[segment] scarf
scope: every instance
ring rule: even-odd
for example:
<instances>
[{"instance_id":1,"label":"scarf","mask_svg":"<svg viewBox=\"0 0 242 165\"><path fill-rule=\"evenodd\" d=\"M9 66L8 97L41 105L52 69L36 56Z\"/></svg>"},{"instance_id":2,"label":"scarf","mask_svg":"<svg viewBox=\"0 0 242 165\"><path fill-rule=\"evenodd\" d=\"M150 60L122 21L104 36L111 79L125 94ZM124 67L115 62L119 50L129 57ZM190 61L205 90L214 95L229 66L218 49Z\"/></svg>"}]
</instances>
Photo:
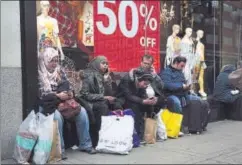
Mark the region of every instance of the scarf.
<instances>
[{"instance_id":1,"label":"scarf","mask_svg":"<svg viewBox=\"0 0 242 165\"><path fill-rule=\"evenodd\" d=\"M53 72L50 72L47 68L46 66L49 65L49 64L53 58L58 57L58 51L52 48L46 48L43 53L40 54L38 58L38 72L39 76L40 90L45 93L53 92L52 91L52 86L57 86L58 84L58 80L60 68L59 64L54 70Z\"/></svg>"},{"instance_id":2,"label":"scarf","mask_svg":"<svg viewBox=\"0 0 242 165\"><path fill-rule=\"evenodd\" d=\"M107 58L104 56L98 56L96 57L90 61L87 67L90 69L91 69L103 74L100 69L100 64L103 62L107 62Z\"/></svg>"}]
</instances>

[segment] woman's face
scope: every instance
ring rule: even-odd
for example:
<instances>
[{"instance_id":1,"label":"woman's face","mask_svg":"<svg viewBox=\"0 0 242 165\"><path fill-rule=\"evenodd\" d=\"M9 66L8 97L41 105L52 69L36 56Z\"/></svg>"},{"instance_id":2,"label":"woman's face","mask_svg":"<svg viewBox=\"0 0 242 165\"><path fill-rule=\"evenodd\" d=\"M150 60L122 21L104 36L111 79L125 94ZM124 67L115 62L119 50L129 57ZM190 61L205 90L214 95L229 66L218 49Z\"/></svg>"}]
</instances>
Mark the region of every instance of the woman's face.
<instances>
[{"instance_id":1,"label":"woman's face","mask_svg":"<svg viewBox=\"0 0 242 165\"><path fill-rule=\"evenodd\" d=\"M53 59L49 62L48 63L46 66L47 70L51 73L54 72L57 66L59 61L58 62L58 57L53 57L55 58L51 58Z\"/></svg>"},{"instance_id":2,"label":"woman's face","mask_svg":"<svg viewBox=\"0 0 242 165\"><path fill-rule=\"evenodd\" d=\"M105 73L106 71L107 73L108 67L108 62L106 61L102 61L100 64L100 68L101 72Z\"/></svg>"}]
</instances>

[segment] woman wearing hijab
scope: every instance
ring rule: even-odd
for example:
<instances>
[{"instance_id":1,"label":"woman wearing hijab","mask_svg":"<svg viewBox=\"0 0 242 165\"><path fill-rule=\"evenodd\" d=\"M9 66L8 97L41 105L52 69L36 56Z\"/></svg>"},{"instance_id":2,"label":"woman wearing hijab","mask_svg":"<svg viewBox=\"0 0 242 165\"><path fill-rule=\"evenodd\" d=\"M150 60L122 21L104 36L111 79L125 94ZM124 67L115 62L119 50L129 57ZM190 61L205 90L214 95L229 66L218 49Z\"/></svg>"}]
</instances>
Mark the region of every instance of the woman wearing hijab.
<instances>
[{"instance_id":1,"label":"woman wearing hijab","mask_svg":"<svg viewBox=\"0 0 242 165\"><path fill-rule=\"evenodd\" d=\"M38 60L38 65L39 63L38 69L39 75L40 91L41 107L40 111L45 114L54 113L54 120L58 120L58 126L61 140L62 160L67 158L65 154L65 148L63 136L63 130L64 118L58 110L58 105L62 102L69 99L73 98L73 94L70 89L70 84L65 75L63 71L60 69L58 55L58 51L52 48L46 48L43 53L39 55ZM79 150L87 152L91 154L96 153L93 149L89 133L89 122L87 113L85 109L81 106L81 111L74 118L76 124L77 132L79 143Z\"/></svg>"},{"instance_id":2,"label":"woman wearing hijab","mask_svg":"<svg viewBox=\"0 0 242 165\"><path fill-rule=\"evenodd\" d=\"M88 64L87 69L84 70L84 77L82 85L82 88L78 96L79 100L84 100L89 106L91 110L92 114L89 116L91 121L91 125L90 130L93 147L96 147L98 142L99 136L99 132L101 125L101 116L104 116L108 114L109 110L109 105L112 104L115 106L115 109L121 109L121 105L114 96L105 96L105 83L104 76L108 71L108 62L106 57L104 56L98 56L95 58Z\"/></svg>"}]
</instances>

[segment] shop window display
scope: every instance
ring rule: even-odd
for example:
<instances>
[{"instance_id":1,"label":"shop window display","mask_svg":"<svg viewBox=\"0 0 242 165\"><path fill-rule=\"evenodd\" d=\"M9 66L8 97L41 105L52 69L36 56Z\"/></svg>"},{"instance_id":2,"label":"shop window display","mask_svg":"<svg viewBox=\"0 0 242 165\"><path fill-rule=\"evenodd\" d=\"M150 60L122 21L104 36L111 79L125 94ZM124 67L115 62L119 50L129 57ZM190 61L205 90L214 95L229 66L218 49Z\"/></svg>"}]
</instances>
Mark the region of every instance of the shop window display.
<instances>
[{"instance_id":1,"label":"shop window display","mask_svg":"<svg viewBox=\"0 0 242 165\"><path fill-rule=\"evenodd\" d=\"M215 1L217 0L209 1L208 0L202 1L190 1L186 0L176 1L162 1L161 2L161 27L161 42L160 46L161 62L166 68L172 53L175 57L179 53L171 51L171 44L171 37L172 35L181 38L180 50L180 55L188 56L190 54L189 58L196 59L188 65L190 67L190 71L185 72L187 78L194 86L195 91L199 96L205 97L213 92L214 84L222 66L226 64L235 64L237 60L241 60L241 51L242 47L241 45L242 23L241 21L242 1ZM174 34L174 29L175 25L180 25L177 34ZM185 48L184 39L186 39L190 45ZM192 30L192 34L188 37L188 29ZM171 17L171 10L172 12L173 17Z\"/></svg>"}]
</instances>

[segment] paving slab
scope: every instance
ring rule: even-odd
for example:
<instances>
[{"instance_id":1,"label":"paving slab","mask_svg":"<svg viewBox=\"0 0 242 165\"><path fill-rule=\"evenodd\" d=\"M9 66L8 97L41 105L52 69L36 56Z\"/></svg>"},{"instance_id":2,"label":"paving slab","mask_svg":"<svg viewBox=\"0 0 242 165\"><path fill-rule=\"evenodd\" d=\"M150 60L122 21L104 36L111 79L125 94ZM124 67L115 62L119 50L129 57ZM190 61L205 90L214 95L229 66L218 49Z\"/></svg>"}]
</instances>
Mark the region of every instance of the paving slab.
<instances>
[{"instance_id":1,"label":"paving slab","mask_svg":"<svg viewBox=\"0 0 242 165\"><path fill-rule=\"evenodd\" d=\"M57 162L56 164L179 164L177 163L186 164L242 164L242 122L230 121L226 120L224 121L210 123L208 127L208 131L203 133L202 135L197 135L187 136L177 139L169 139L163 142L157 142L156 144L143 146L132 150L129 155L123 155L105 154L101 153L94 155L90 155L86 153L81 152L70 149L67 152L68 159L64 161ZM15 162L12 160L2 160L2 164L12 164Z\"/></svg>"}]
</instances>

